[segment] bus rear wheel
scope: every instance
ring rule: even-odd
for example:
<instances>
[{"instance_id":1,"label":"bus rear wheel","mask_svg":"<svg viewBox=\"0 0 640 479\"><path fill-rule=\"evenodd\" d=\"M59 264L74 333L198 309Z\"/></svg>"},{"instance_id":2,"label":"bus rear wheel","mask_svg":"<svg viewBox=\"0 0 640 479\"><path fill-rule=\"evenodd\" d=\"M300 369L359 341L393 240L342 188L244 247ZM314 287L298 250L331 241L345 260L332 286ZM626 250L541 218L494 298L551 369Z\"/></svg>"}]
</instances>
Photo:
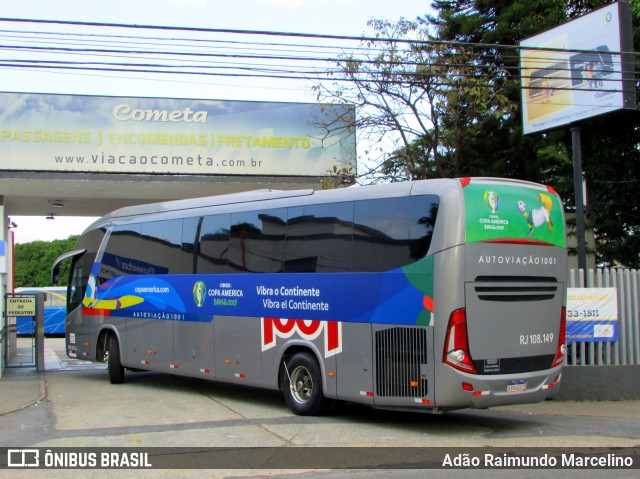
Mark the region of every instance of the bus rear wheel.
<instances>
[{"instance_id":1,"label":"bus rear wheel","mask_svg":"<svg viewBox=\"0 0 640 479\"><path fill-rule=\"evenodd\" d=\"M121 363L120 356L120 352L118 340L115 336L110 335L107 356L107 366L109 378L111 384L120 384L124 382L124 368Z\"/></svg>"},{"instance_id":2,"label":"bus rear wheel","mask_svg":"<svg viewBox=\"0 0 640 479\"><path fill-rule=\"evenodd\" d=\"M315 358L310 354L303 352L295 353L290 359L284 359L282 383L285 401L289 408L297 415L317 415L322 413L327 410L330 402L324 395L322 389L322 378L320 368Z\"/></svg>"}]
</instances>

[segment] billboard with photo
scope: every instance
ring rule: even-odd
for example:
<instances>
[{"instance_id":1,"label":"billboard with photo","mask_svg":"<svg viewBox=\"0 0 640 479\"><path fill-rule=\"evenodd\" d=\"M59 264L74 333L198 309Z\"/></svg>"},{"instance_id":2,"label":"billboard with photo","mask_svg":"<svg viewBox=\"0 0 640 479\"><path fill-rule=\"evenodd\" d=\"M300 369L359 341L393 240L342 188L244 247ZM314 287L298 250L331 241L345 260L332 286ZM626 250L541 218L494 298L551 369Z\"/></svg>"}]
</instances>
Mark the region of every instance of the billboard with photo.
<instances>
[{"instance_id":1,"label":"billboard with photo","mask_svg":"<svg viewBox=\"0 0 640 479\"><path fill-rule=\"evenodd\" d=\"M520 60L521 64L523 128L525 134L547 130L595 116L623 109L632 109L636 107L633 58L630 53L633 48L630 5L624 1L612 4L550 30L520 42Z\"/></svg>"},{"instance_id":2,"label":"billboard with photo","mask_svg":"<svg viewBox=\"0 0 640 479\"><path fill-rule=\"evenodd\" d=\"M355 133L350 126L355 113L352 106L338 105L151 98L111 97L17 93L0 93L0 170L58 172L200 175L316 176L325 176L335 165L356 167Z\"/></svg>"}]
</instances>

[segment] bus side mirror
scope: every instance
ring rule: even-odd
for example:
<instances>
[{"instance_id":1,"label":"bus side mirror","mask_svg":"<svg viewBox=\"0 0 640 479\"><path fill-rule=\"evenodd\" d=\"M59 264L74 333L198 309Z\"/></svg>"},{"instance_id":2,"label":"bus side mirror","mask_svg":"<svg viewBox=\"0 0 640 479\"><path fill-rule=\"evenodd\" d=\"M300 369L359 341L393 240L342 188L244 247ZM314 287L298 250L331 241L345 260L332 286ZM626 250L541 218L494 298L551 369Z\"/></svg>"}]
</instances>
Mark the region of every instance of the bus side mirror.
<instances>
[{"instance_id":1,"label":"bus side mirror","mask_svg":"<svg viewBox=\"0 0 640 479\"><path fill-rule=\"evenodd\" d=\"M64 254L58 257L54 262L52 266L51 273L51 280L53 284L58 284L60 277L60 268L62 263L66 260L85 253L87 249L81 249L73 251Z\"/></svg>"}]
</instances>

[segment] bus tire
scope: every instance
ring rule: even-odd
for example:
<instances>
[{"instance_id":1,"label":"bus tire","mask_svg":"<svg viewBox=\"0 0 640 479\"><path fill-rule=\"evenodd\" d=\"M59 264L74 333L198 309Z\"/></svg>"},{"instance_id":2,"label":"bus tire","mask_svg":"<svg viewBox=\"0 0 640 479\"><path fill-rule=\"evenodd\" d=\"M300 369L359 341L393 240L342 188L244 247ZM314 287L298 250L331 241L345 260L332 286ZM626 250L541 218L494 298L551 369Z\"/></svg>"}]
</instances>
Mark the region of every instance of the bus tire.
<instances>
[{"instance_id":1,"label":"bus tire","mask_svg":"<svg viewBox=\"0 0 640 479\"><path fill-rule=\"evenodd\" d=\"M124 368L121 363L119 344L117 339L113 334L109 339L107 366L109 378L111 384L120 384L124 382Z\"/></svg>"},{"instance_id":2,"label":"bus tire","mask_svg":"<svg viewBox=\"0 0 640 479\"><path fill-rule=\"evenodd\" d=\"M328 409L330 402L323 394L323 389L321 371L315 357L305 352L298 352L289 359L285 359L282 371L282 378L283 392L286 404L294 414L303 416L308 415L317 415L323 413Z\"/></svg>"}]
</instances>

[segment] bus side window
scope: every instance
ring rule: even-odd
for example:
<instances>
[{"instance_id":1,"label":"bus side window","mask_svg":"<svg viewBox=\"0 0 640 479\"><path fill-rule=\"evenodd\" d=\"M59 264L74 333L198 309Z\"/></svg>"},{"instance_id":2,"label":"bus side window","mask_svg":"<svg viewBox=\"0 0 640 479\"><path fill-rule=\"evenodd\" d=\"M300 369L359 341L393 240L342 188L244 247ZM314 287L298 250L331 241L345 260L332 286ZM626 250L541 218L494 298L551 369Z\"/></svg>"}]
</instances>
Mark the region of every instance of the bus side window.
<instances>
[{"instance_id":1,"label":"bus side window","mask_svg":"<svg viewBox=\"0 0 640 479\"><path fill-rule=\"evenodd\" d=\"M287 229L285 272L342 272L349 271L351 266L353 230L353 202L343 202L290 208Z\"/></svg>"},{"instance_id":2,"label":"bus side window","mask_svg":"<svg viewBox=\"0 0 640 479\"><path fill-rule=\"evenodd\" d=\"M191 218L185 218L183 222L181 245L176 264L175 274L192 274L196 272L197 248L198 237L200 225L203 218L199 217L193 217Z\"/></svg>"},{"instance_id":3,"label":"bus side window","mask_svg":"<svg viewBox=\"0 0 640 479\"><path fill-rule=\"evenodd\" d=\"M428 251L432 240L439 207L439 197L434 195L429 196L410 197L413 198L419 198L422 200L413 204L417 210L414 216L415 221L411 225L410 239L411 259L415 261L424 257Z\"/></svg>"},{"instance_id":4,"label":"bus side window","mask_svg":"<svg viewBox=\"0 0 640 479\"><path fill-rule=\"evenodd\" d=\"M231 218L230 213L204 217L200 231L199 242L197 255L197 273L206 274L210 274L227 273L231 271L228 263L229 241L230 224Z\"/></svg>"},{"instance_id":5,"label":"bus side window","mask_svg":"<svg viewBox=\"0 0 640 479\"><path fill-rule=\"evenodd\" d=\"M137 252L141 249L140 224L128 224L126 225L114 226L105 251L102 258L101 266L98 281L99 285L109 280L125 274L143 274L147 268L140 260L136 259Z\"/></svg>"},{"instance_id":6,"label":"bus side window","mask_svg":"<svg viewBox=\"0 0 640 479\"><path fill-rule=\"evenodd\" d=\"M287 211L284 207L280 209L266 210L237 213L232 214L232 222L230 234L229 255L229 263L234 270L244 272L267 272L271 273L283 271L287 218Z\"/></svg>"},{"instance_id":7,"label":"bus side window","mask_svg":"<svg viewBox=\"0 0 640 479\"><path fill-rule=\"evenodd\" d=\"M180 254L182 246L182 239L183 219L178 219L174 220L167 220L141 223L141 237L142 243L140 248L136 250L138 252L140 260L148 266L150 270L147 274L170 274L182 272L183 268L180 265ZM190 271L192 263L188 260L187 265Z\"/></svg>"},{"instance_id":8,"label":"bus side window","mask_svg":"<svg viewBox=\"0 0 640 479\"><path fill-rule=\"evenodd\" d=\"M384 271L404 266L423 258L429 249L437 212L438 197L425 195L377 200L364 200L355 203L354 227L354 242L353 271Z\"/></svg>"}]
</instances>

